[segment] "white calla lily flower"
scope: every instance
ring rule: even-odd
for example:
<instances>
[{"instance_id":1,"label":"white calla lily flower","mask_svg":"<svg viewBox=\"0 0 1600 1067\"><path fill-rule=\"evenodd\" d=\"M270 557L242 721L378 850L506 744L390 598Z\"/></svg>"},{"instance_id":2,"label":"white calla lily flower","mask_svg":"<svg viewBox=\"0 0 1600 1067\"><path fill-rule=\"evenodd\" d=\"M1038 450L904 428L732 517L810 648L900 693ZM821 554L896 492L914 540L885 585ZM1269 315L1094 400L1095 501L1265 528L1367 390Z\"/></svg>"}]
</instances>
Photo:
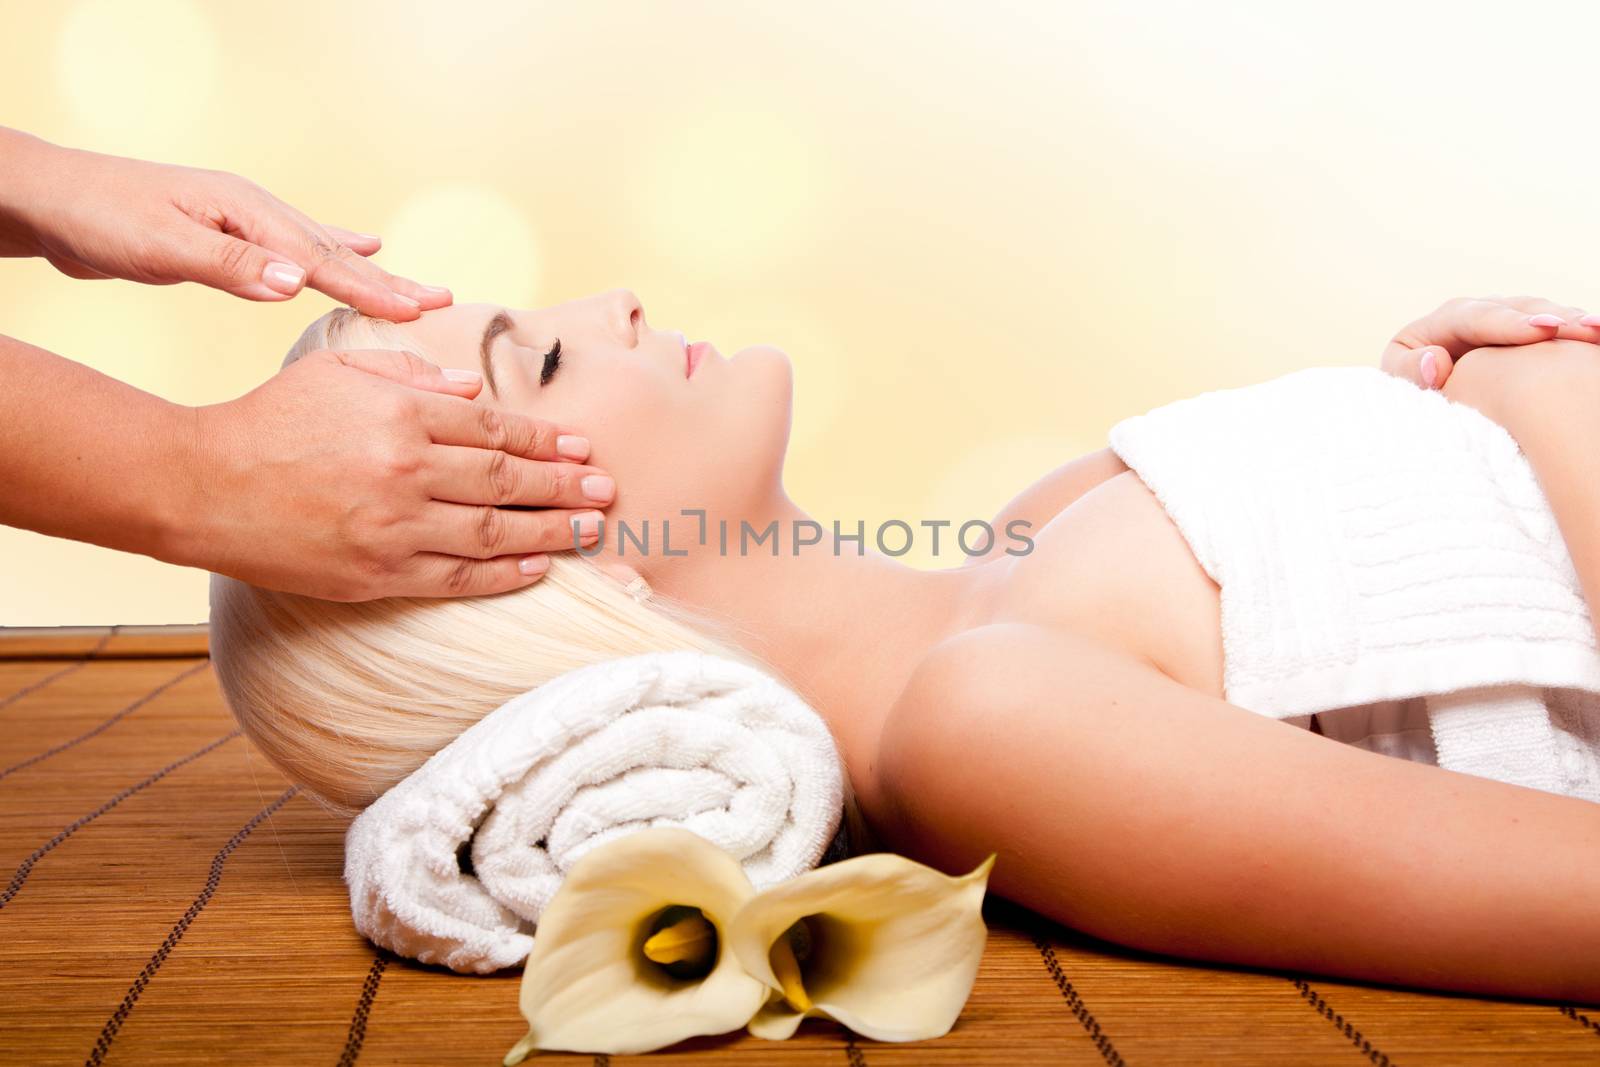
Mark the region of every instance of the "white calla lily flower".
<instances>
[{"instance_id":1,"label":"white calla lily flower","mask_svg":"<svg viewBox=\"0 0 1600 1067\"><path fill-rule=\"evenodd\" d=\"M754 895L733 918L728 938L741 965L768 988L767 1000L748 1024L749 1032L764 1039L788 1039L807 1015L827 1016L859 1034L881 1041L914 1041L942 1036L953 1026L972 989L988 934L980 911L995 853L967 874L953 877L894 853L870 853L811 870Z\"/></svg>"},{"instance_id":2,"label":"white calla lily flower","mask_svg":"<svg viewBox=\"0 0 1600 1067\"><path fill-rule=\"evenodd\" d=\"M623 1054L651 1051L693 1036L724 1033L745 1026L766 998L766 987L742 968L727 942L732 917L756 893L742 867L729 853L695 833L679 827L661 826L632 831L598 846L577 860L540 916L525 968L519 1004L531 1030L503 1059L507 1067L518 1063L534 1049Z\"/></svg>"}]
</instances>

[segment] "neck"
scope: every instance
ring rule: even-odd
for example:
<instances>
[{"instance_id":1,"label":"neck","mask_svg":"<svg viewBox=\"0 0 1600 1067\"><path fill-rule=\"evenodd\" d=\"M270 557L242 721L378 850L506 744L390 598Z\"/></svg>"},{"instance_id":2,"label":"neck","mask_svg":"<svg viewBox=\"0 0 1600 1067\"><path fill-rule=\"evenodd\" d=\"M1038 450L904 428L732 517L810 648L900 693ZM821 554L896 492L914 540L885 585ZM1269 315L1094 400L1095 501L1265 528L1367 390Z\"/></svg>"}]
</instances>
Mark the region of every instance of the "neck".
<instances>
[{"instance_id":1,"label":"neck","mask_svg":"<svg viewBox=\"0 0 1600 1067\"><path fill-rule=\"evenodd\" d=\"M744 519L757 534L775 520L778 536L776 556L770 539L757 546L751 535L741 547L739 520L727 520L726 551L720 550L719 520L708 515L705 547L693 543L682 558L647 558L639 567L654 590L727 624L733 639L804 696L831 725L847 759L870 752L882 720L919 662L939 641L975 623L999 569L987 563L935 571L913 569L873 550L874 529L868 526L864 543L840 540L836 551L832 523L820 523L822 540L793 550L795 530L811 536L810 517L780 492L760 512L760 520ZM840 526L844 535L855 533L854 521ZM681 538L675 521L673 539L675 551Z\"/></svg>"}]
</instances>

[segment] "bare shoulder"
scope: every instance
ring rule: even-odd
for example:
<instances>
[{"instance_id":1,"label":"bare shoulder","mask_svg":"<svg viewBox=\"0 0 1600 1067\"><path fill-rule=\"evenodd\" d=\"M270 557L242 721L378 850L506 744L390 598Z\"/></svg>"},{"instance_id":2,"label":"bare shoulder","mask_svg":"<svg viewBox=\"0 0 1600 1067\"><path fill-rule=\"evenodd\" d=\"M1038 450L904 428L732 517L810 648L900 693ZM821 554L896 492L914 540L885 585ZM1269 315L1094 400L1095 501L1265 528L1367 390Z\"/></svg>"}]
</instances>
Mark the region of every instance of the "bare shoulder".
<instances>
[{"instance_id":1,"label":"bare shoulder","mask_svg":"<svg viewBox=\"0 0 1600 1067\"><path fill-rule=\"evenodd\" d=\"M1026 523L1020 530L1036 532L1077 499L1104 482L1129 469L1110 448L1102 448L1063 464L1025 488L1003 507L991 523L997 531L1008 531L1011 523ZM964 562L970 564L1001 554L1005 546L1003 538L996 538L997 543L984 555L971 557Z\"/></svg>"},{"instance_id":2,"label":"bare shoulder","mask_svg":"<svg viewBox=\"0 0 1600 1067\"><path fill-rule=\"evenodd\" d=\"M1001 622L969 629L936 645L917 666L897 700L893 711L916 715L920 709L978 704L993 706L1035 699L1043 690L1060 694L1058 687L1069 679L1081 696L1084 688L1113 695L1107 686L1122 685L1146 672L1155 680L1172 682L1153 665L1122 649L1065 628L1021 622Z\"/></svg>"},{"instance_id":3,"label":"bare shoulder","mask_svg":"<svg viewBox=\"0 0 1600 1067\"><path fill-rule=\"evenodd\" d=\"M887 786L906 766L955 759L979 736L1005 734L1025 745L1029 723L1043 716L1095 717L1115 714L1120 705L1158 695L1170 706L1188 697L1197 702L1210 699L1172 680L1154 665L1125 650L1068 629L1008 621L977 627L940 642L918 664L884 720L875 762L875 780Z\"/></svg>"}]
</instances>

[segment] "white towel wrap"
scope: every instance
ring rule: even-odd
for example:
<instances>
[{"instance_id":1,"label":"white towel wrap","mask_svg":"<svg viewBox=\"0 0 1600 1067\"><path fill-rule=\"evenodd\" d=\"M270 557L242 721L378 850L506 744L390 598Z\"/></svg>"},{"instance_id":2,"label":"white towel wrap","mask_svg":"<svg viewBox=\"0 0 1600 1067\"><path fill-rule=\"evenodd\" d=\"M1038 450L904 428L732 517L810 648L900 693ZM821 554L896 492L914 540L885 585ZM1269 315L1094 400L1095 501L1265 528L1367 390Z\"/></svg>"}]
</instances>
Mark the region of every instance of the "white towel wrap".
<instances>
[{"instance_id":1,"label":"white towel wrap","mask_svg":"<svg viewBox=\"0 0 1600 1067\"><path fill-rule=\"evenodd\" d=\"M1369 366L1303 369L1253 386L1209 391L1118 422L1109 433L1109 445L1159 499L1204 569L1220 586L1225 698L1238 706L1281 719L1422 697L1439 766L1600 802L1600 649L1576 571L1533 469L1508 431L1475 409Z\"/></svg>"},{"instance_id":2,"label":"white towel wrap","mask_svg":"<svg viewBox=\"0 0 1600 1067\"><path fill-rule=\"evenodd\" d=\"M576 859L603 841L650 825L677 825L698 833L736 856L758 890L816 867L841 829L845 772L824 720L792 691L757 669L720 657L688 651L640 655L579 668L510 700L475 724L363 811L347 831L345 872L356 928L369 939L399 954L464 972L486 973L519 963L532 948L530 929ZM472 875L461 871L456 850L471 837Z\"/></svg>"}]
</instances>

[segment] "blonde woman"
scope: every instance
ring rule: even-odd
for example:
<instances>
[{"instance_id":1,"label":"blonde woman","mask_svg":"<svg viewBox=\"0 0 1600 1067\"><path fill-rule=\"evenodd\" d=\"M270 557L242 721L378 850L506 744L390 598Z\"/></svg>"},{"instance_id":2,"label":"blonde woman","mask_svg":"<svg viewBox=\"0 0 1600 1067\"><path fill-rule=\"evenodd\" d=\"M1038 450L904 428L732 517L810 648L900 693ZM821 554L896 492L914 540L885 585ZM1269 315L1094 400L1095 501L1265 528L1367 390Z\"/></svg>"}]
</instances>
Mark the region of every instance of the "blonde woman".
<instances>
[{"instance_id":1,"label":"blonde woman","mask_svg":"<svg viewBox=\"0 0 1600 1067\"><path fill-rule=\"evenodd\" d=\"M1136 947L1185 956L1459 990L1600 1002L1600 805L1340 744L1224 701L1218 590L1152 492L1108 449L1076 459L1022 490L960 567L920 571L846 537L842 552L784 492L781 476L790 418L791 366L782 351L758 345L730 357L648 324L637 298L621 291L532 311L464 304L394 325L341 309L313 323L288 356L329 348L402 348L443 367L483 371L480 417L508 411L585 427L599 461L626 487L607 513L579 516L577 549L552 555L544 581L497 597L333 603L271 592L218 576L213 582L213 657L232 709L261 750L332 807L353 813L510 696L584 663L656 649L693 648L756 660L807 696L833 729L860 811L883 846L949 870L967 869L994 849L993 891L1075 928ZM1539 475L1567 539L1591 604L1600 588L1600 520L1593 476L1575 458L1600 454L1600 351L1581 311L1523 299L1453 302L1398 334L1383 362L1394 373L1442 384L1447 398L1475 406L1514 433ZM484 554L495 552L494 511L485 510ZM776 527L783 551L749 539ZM508 499L519 489L511 468L500 472ZM402 451L389 458L401 470L418 461Z\"/></svg>"}]
</instances>

